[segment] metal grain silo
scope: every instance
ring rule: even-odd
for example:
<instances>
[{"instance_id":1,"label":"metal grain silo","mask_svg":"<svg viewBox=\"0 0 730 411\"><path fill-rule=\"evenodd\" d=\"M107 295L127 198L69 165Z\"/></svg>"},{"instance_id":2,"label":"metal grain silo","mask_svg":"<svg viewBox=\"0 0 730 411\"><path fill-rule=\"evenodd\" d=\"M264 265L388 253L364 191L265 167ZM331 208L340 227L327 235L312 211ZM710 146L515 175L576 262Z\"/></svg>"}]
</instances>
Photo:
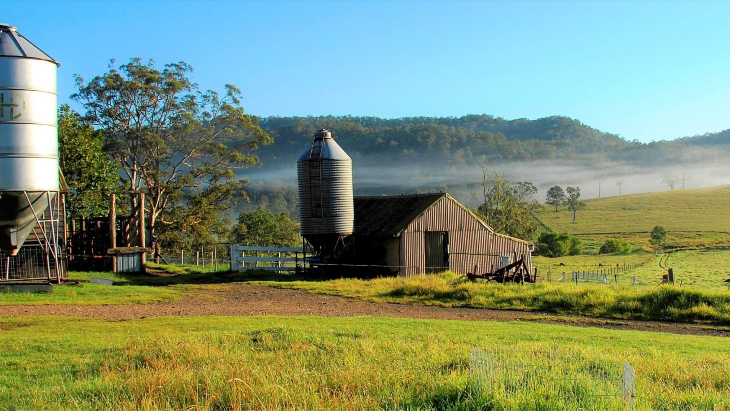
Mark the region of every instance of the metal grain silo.
<instances>
[{"instance_id":1,"label":"metal grain silo","mask_svg":"<svg viewBox=\"0 0 730 411\"><path fill-rule=\"evenodd\" d=\"M59 190L57 116L56 71L59 64L20 34L15 27L0 23L0 247L9 257L16 254Z\"/></svg>"},{"instance_id":2,"label":"metal grain silo","mask_svg":"<svg viewBox=\"0 0 730 411\"><path fill-rule=\"evenodd\" d=\"M323 129L315 133L311 146L298 160L297 169L300 209L301 232L304 238L321 254L332 253L345 236L352 234L354 223L353 188L352 177L352 160L334 140L328 130Z\"/></svg>"}]
</instances>

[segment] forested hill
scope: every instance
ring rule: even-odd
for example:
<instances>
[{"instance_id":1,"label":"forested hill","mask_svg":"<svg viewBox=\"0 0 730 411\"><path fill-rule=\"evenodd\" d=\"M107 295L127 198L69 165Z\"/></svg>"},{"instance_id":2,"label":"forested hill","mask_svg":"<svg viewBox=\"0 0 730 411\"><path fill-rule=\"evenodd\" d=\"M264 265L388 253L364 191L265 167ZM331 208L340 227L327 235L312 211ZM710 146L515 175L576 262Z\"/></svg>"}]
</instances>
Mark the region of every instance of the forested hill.
<instances>
[{"instance_id":1,"label":"forested hill","mask_svg":"<svg viewBox=\"0 0 730 411\"><path fill-rule=\"evenodd\" d=\"M653 162L674 161L705 155L705 147L730 153L730 129L717 133L680 139L669 142L663 141L646 144L628 141L616 135L599 131L573 119L557 116L531 120L524 119L508 120L487 115L470 115L461 117L414 117L395 119L383 119L375 117L335 116L309 117L270 117L262 119L261 125L274 139L274 144L261 149L259 155L266 169L292 167L298 157L307 147L315 131L322 128L330 130L336 140L354 160L368 165L403 163L443 160L445 165L467 165L550 159L574 159L597 156L612 161L628 161L649 164Z\"/></svg>"},{"instance_id":2,"label":"forested hill","mask_svg":"<svg viewBox=\"0 0 730 411\"><path fill-rule=\"evenodd\" d=\"M394 194L433 191L447 191L466 204L474 202L482 172L479 166L495 167L510 178L534 183L541 192L535 198L543 201L545 189L555 185L582 187L583 197L599 197L599 181L603 182L603 193L619 194L615 184L621 179L624 194L668 189L663 182L664 176L673 176L674 181L691 176L690 185L694 187L724 183L711 176L730 175L726 159L730 153L730 130L669 141L646 143L626 140L616 135L599 131L573 119L557 116L533 120L507 120L486 115L471 115L456 118L417 117L394 119L383 119L375 117L271 117L261 119L261 125L274 139L274 143L261 148L258 154L264 166L245 169L241 175L251 180L249 191L252 202L245 207L263 206L277 212L286 211L296 217L297 195L295 184L297 158L310 146L314 132L322 128L330 130L334 138L353 160L354 189L356 195ZM714 164L724 164L723 168L707 168Z\"/></svg>"},{"instance_id":3,"label":"forested hill","mask_svg":"<svg viewBox=\"0 0 730 411\"><path fill-rule=\"evenodd\" d=\"M628 147L632 144L614 135L596 130L566 117L552 117L535 120L507 120L485 115L472 115L456 118L417 117L394 119L383 119L375 117L270 117L262 120L262 127L274 137L274 145L262 149L260 154L263 161L294 161L304 151L314 132L322 127L332 131L333 137L354 159L365 159L368 163L375 162L389 163L395 160L406 161L428 156L431 161L437 158L453 163L493 162L557 158L619 150Z\"/></svg>"}]
</instances>

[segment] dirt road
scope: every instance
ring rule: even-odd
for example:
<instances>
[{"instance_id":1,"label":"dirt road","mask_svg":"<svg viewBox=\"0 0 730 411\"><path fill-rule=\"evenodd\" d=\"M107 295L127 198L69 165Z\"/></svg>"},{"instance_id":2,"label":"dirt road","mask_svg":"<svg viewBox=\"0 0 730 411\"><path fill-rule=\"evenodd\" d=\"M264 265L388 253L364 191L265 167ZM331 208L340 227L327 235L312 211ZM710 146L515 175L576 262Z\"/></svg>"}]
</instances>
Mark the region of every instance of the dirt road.
<instances>
[{"instance_id":1,"label":"dirt road","mask_svg":"<svg viewBox=\"0 0 730 411\"><path fill-rule=\"evenodd\" d=\"M545 323L564 323L576 326L639 330L683 334L730 336L730 331L725 327L716 327L691 324L625 320L608 320L579 316L560 316L555 314L483 309L459 308L365 302L356 299L334 296L312 294L297 290L282 289L246 284L231 284L211 289L205 289L175 302L151 304L86 306L53 305L37 306L0 306L0 316L11 317L45 315L82 317L115 320L123 320L165 316L198 316L213 315L236 316L260 316L264 315L293 316L309 315L331 317L368 316L383 317L482 321L523 321Z\"/></svg>"}]
</instances>

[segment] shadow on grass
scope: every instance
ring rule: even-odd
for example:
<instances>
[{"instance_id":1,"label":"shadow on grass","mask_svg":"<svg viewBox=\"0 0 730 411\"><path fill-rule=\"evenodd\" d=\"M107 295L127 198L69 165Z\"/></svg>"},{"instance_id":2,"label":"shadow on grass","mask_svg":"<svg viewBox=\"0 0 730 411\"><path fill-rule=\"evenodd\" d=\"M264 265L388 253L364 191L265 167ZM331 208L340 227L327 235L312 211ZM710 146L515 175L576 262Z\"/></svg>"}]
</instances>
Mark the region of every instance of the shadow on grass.
<instances>
[{"instance_id":1,"label":"shadow on grass","mask_svg":"<svg viewBox=\"0 0 730 411\"><path fill-rule=\"evenodd\" d=\"M283 274L262 270L249 270L244 272L222 271L218 272L206 271L194 266L183 266L159 265L149 263L147 273L117 273L126 280L126 285L154 286L165 286L189 284L215 284L239 282L268 281L284 282L301 281L313 281L313 277L296 274Z\"/></svg>"}]
</instances>

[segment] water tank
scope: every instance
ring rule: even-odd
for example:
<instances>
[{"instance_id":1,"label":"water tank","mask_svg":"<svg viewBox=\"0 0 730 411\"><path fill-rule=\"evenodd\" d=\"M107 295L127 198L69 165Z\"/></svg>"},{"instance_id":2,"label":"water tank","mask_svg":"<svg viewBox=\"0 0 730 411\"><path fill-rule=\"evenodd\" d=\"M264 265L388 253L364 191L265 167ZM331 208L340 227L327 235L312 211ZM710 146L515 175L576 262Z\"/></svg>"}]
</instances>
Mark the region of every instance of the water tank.
<instances>
[{"instance_id":1,"label":"water tank","mask_svg":"<svg viewBox=\"0 0 730 411\"><path fill-rule=\"evenodd\" d=\"M0 23L0 248L8 255L15 255L35 224L36 216L42 215L51 197L46 193L59 191L56 74L58 63L19 33L15 27Z\"/></svg>"},{"instance_id":2,"label":"water tank","mask_svg":"<svg viewBox=\"0 0 730 411\"><path fill-rule=\"evenodd\" d=\"M310 148L305 151L298 161L297 169L300 209L301 232L304 237L323 235L347 235L352 234L354 223L354 213L352 171L352 160L334 140L328 130L322 129L314 134L314 138Z\"/></svg>"}]
</instances>

